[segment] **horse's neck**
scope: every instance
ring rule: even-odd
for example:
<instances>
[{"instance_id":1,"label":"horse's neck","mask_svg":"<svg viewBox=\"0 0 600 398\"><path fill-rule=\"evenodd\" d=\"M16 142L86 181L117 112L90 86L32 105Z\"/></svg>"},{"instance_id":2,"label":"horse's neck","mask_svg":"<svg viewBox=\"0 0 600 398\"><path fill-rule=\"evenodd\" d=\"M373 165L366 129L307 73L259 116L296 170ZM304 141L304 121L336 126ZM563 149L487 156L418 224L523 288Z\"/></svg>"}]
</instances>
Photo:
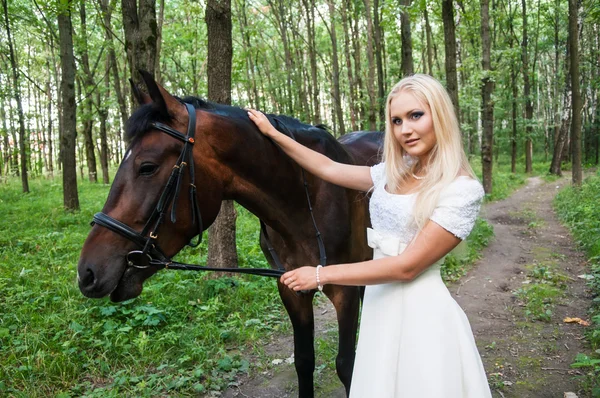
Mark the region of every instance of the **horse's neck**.
<instances>
[{"instance_id":1,"label":"horse's neck","mask_svg":"<svg viewBox=\"0 0 600 398\"><path fill-rule=\"evenodd\" d=\"M246 208L282 235L295 235L298 228L308 216L306 197L301 176L301 168L280 149L276 144L254 132L242 131L230 133L229 151L221 153L220 163L228 169L229 182L225 185L223 195L224 199L233 199ZM306 178L311 181L313 177L306 172Z\"/></svg>"}]
</instances>

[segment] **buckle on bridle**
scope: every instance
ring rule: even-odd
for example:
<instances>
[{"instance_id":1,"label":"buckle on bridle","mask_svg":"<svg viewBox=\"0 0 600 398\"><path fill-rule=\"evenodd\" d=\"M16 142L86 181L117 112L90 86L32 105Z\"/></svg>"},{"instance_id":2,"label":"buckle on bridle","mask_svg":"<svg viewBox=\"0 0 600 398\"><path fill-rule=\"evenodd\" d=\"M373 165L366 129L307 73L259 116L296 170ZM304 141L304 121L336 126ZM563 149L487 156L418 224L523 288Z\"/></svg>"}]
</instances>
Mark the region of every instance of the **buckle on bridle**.
<instances>
[{"instance_id":1,"label":"buckle on bridle","mask_svg":"<svg viewBox=\"0 0 600 398\"><path fill-rule=\"evenodd\" d=\"M129 266L141 269L149 268L151 265L152 257L148 253L144 253L143 251L136 250L128 253L126 257L128 266Z\"/></svg>"}]
</instances>

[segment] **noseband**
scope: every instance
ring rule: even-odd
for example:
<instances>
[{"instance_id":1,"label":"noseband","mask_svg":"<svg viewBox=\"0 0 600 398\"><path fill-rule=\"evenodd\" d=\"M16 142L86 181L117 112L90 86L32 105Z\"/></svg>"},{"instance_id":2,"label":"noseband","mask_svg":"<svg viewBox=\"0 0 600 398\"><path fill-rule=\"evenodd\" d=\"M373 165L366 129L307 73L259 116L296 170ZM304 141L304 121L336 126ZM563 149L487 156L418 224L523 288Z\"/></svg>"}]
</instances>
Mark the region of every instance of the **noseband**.
<instances>
[{"instance_id":1,"label":"noseband","mask_svg":"<svg viewBox=\"0 0 600 398\"><path fill-rule=\"evenodd\" d=\"M226 268L204 266L180 263L171 260L157 244L158 230L163 221L167 209L171 206L170 221L176 223L176 208L185 167L189 168L190 184L190 201L192 209L192 224L198 224L198 240L187 244L192 247L197 247L202 241L203 224L196 195L195 177L193 155L193 150L196 121L196 113L193 105L183 102L187 109L189 120L186 135L162 123L157 122L151 123L152 127L173 137L183 142L184 146L164 188L155 209L146 223L141 233L102 212L96 213L93 217L92 225L97 224L119 234L143 249L130 251L126 256L127 266L142 269L153 267L187 270L231 272L250 274L273 277L278 277L285 273L285 269L279 259L271 243L264 222L260 221L261 229L269 251L278 269ZM304 171L301 168L304 186L319 248L321 265L326 265L326 255L323 242L315 221ZM293 135L280 120L275 119L281 130L295 139Z\"/></svg>"}]
</instances>

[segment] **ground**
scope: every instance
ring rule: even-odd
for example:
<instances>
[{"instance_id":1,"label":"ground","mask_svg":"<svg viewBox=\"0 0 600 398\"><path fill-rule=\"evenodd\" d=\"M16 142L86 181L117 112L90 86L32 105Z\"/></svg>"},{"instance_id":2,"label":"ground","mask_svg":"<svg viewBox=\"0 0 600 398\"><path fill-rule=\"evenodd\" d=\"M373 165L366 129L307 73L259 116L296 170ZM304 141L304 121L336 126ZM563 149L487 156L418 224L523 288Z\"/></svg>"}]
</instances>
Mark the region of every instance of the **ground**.
<instances>
[{"instance_id":1,"label":"ground","mask_svg":"<svg viewBox=\"0 0 600 398\"><path fill-rule=\"evenodd\" d=\"M577 323L564 323L566 317L585 319L591 298L584 279L586 269L585 257L578 251L567 230L557 220L552 208L552 200L560 188L570 182L565 178L552 182L545 182L539 178L531 178L524 187L505 200L486 204L481 215L494 227L495 237L471 271L449 289L468 316L480 351L494 397L511 398L563 397L566 392L576 393L580 397L585 397L579 384L578 371L569 367L577 353L586 351L583 335L585 327ZM264 344L260 357L264 364L259 371L240 378L235 385L223 393L223 397L293 397L297 395L291 336L279 336ZM332 364L324 364L319 358L319 352L335 349L336 326L334 308L323 299L316 302L316 331L317 369L315 373L315 389L317 397L345 397L345 392L335 375Z\"/></svg>"}]
</instances>

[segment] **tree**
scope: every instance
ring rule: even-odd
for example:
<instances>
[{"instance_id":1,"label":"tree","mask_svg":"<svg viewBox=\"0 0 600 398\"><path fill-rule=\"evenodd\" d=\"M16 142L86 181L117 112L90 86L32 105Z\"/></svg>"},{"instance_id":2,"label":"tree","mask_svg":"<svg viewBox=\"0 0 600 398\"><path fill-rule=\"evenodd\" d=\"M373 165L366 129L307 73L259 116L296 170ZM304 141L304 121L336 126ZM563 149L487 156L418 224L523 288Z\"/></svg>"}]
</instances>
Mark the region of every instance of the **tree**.
<instances>
[{"instance_id":1,"label":"tree","mask_svg":"<svg viewBox=\"0 0 600 398\"><path fill-rule=\"evenodd\" d=\"M522 0L523 37L522 42L522 57L523 69L524 91L524 95L526 103L525 110L526 135L525 140L525 150L526 162L525 173L532 173L532 159L533 153L532 138L533 130L532 126L533 112L533 105L531 99L531 90L529 66L528 43L527 4L527 0Z\"/></svg>"},{"instance_id":2,"label":"tree","mask_svg":"<svg viewBox=\"0 0 600 398\"><path fill-rule=\"evenodd\" d=\"M213 101L225 104L231 104L231 92L232 48L232 33L231 4L230 0L208 0L206 8L205 18L208 36L208 98ZM232 201L223 201L218 217L209 229L208 263L214 266L227 267L237 267L238 263L236 248L235 223L237 215Z\"/></svg>"},{"instance_id":3,"label":"tree","mask_svg":"<svg viewBox=\"0 0 600 398\"><path fill-rule=\"evenodd\" d=\"M412 0L401 0L400 3L402 8L401 13L401 29L402 51L402 73L403 77L408 76L414 73L413 57L412 52L412 46L411 27L409 10Z\"/></svg>"},{"instance_id":4,"label":"tree","mask_svg":"<svg viewBox=\"0 0 600 398\"><path fill-rule=\"evenodd\" d=\"M81 30L80 34L81 52L81 64L83 71L83 75L81 84L84 95L82 119L83 119L83 132L88 172L90 182L97 182L97 171L96 158L94 148L95 148L93 136L93 102L91 92L94 88L94 75L90 67L89 58L87 34L87 17L86 13L85 0L80 0L80 16Z\"/></svg>"},{"instance_id":5,"label":"tree","mask_svg":"<svg viewBox=\"0 0 600 398\"><path fill-rule=\"evenodd\" d=\"M445 58L446 86L455 108L456 115L460 123L460 111L458 91L458 84L456 54L456 31L454 17L454 9L453 0L442 0L442 15L444 30Z\"/></svg>"},{"instance_id":6,"label":"tree","mask_svg":"<svg viewBox=\"0 0 600 398\"><path fill-rule=\"evenodd\" d=\"M27 150L25 130L25 121L21 99L19 79L19 70L13 46L13 40L10 28L10 22L8 16L8 5L6 0L3 0L4 13L7 37L8 41L13 80L13 94L16 102L19 121L19 136L20 166L22 187L23 193L28 193L29 189L27 169Z\"/></svg>"},{"instance_id":7,"label":"tree","mask_svg":"<svg viewBox=\"0 0 600 398\"><path fill-rule=\"evenodd\" d=\"M125 45L130 72L130 74L135 84L141 83L141 77L137 70L142 69L150 72L154 71L157 61L156 57L158 28L157 25L155 0L122 0L122 8L123 26L125 34ZM131 95L131 104L136 100Z\"/></svg>"},{"instance_id":8,"label":"tree","mask_svg":"<svg viewBox=\"0 0 600 398\"><path fill-rule=\"evenodd\" d=\"M491 77L492 68L491 65L491 47L489 19L489 0L481 0L481 25L482 47L482 68L484 74L482 80L482 116L481 116L483 127L482 147L481 151L482 161L483 186L486 193L490 194L492 190L493 146L493 129L494 107L491 96L494 88L494 83Z\"/></svg>"},{"instance_id":9,"label":"tree","mask_svg":"<svg viewBox=\"0 0 600 398\"><path fill-rule=\"evenodd\" d=\"M337 131L338 135L343 135L345 132L343 112L341 103L340 78L337 44L337 39L334 14L335 16L335 9L333 0L328 0L328 4L330 16L330 25L329 30L332 46L332 91L334 106L338 127Z\"/></svg>"},{"instance_id":10,"label":"tree","mask_svg":"<svg viewBox=\"0 0 600 398\"><path fill-rule=\"evenodd\" d=\"M577 186L581 186L582 180L581 150L581 113L582 105L580 89L578 31L578 16L579 0L569 0L569 35L570 63L572 95L572 110L571 133L572 163L572 174L573 184Z\"/></svg>"},{"instance_id":11,"label":"tree","mask_svg":"<svg viewBox=\"0 0 600 398\"><path fill-rule=\"evenodd\" d=\"M70 210L79 210L79 204L77 186L77 176L75 152L76 146L76 112L75 89L75 61L73 51L73 43L71 14L72 0L59 0L58 17L61 69L62 74L61 81L62 105L62 127L63 131L61 141L61 147L63 170L63 200L65 209Z\"/></svg>"}]
</instances>

